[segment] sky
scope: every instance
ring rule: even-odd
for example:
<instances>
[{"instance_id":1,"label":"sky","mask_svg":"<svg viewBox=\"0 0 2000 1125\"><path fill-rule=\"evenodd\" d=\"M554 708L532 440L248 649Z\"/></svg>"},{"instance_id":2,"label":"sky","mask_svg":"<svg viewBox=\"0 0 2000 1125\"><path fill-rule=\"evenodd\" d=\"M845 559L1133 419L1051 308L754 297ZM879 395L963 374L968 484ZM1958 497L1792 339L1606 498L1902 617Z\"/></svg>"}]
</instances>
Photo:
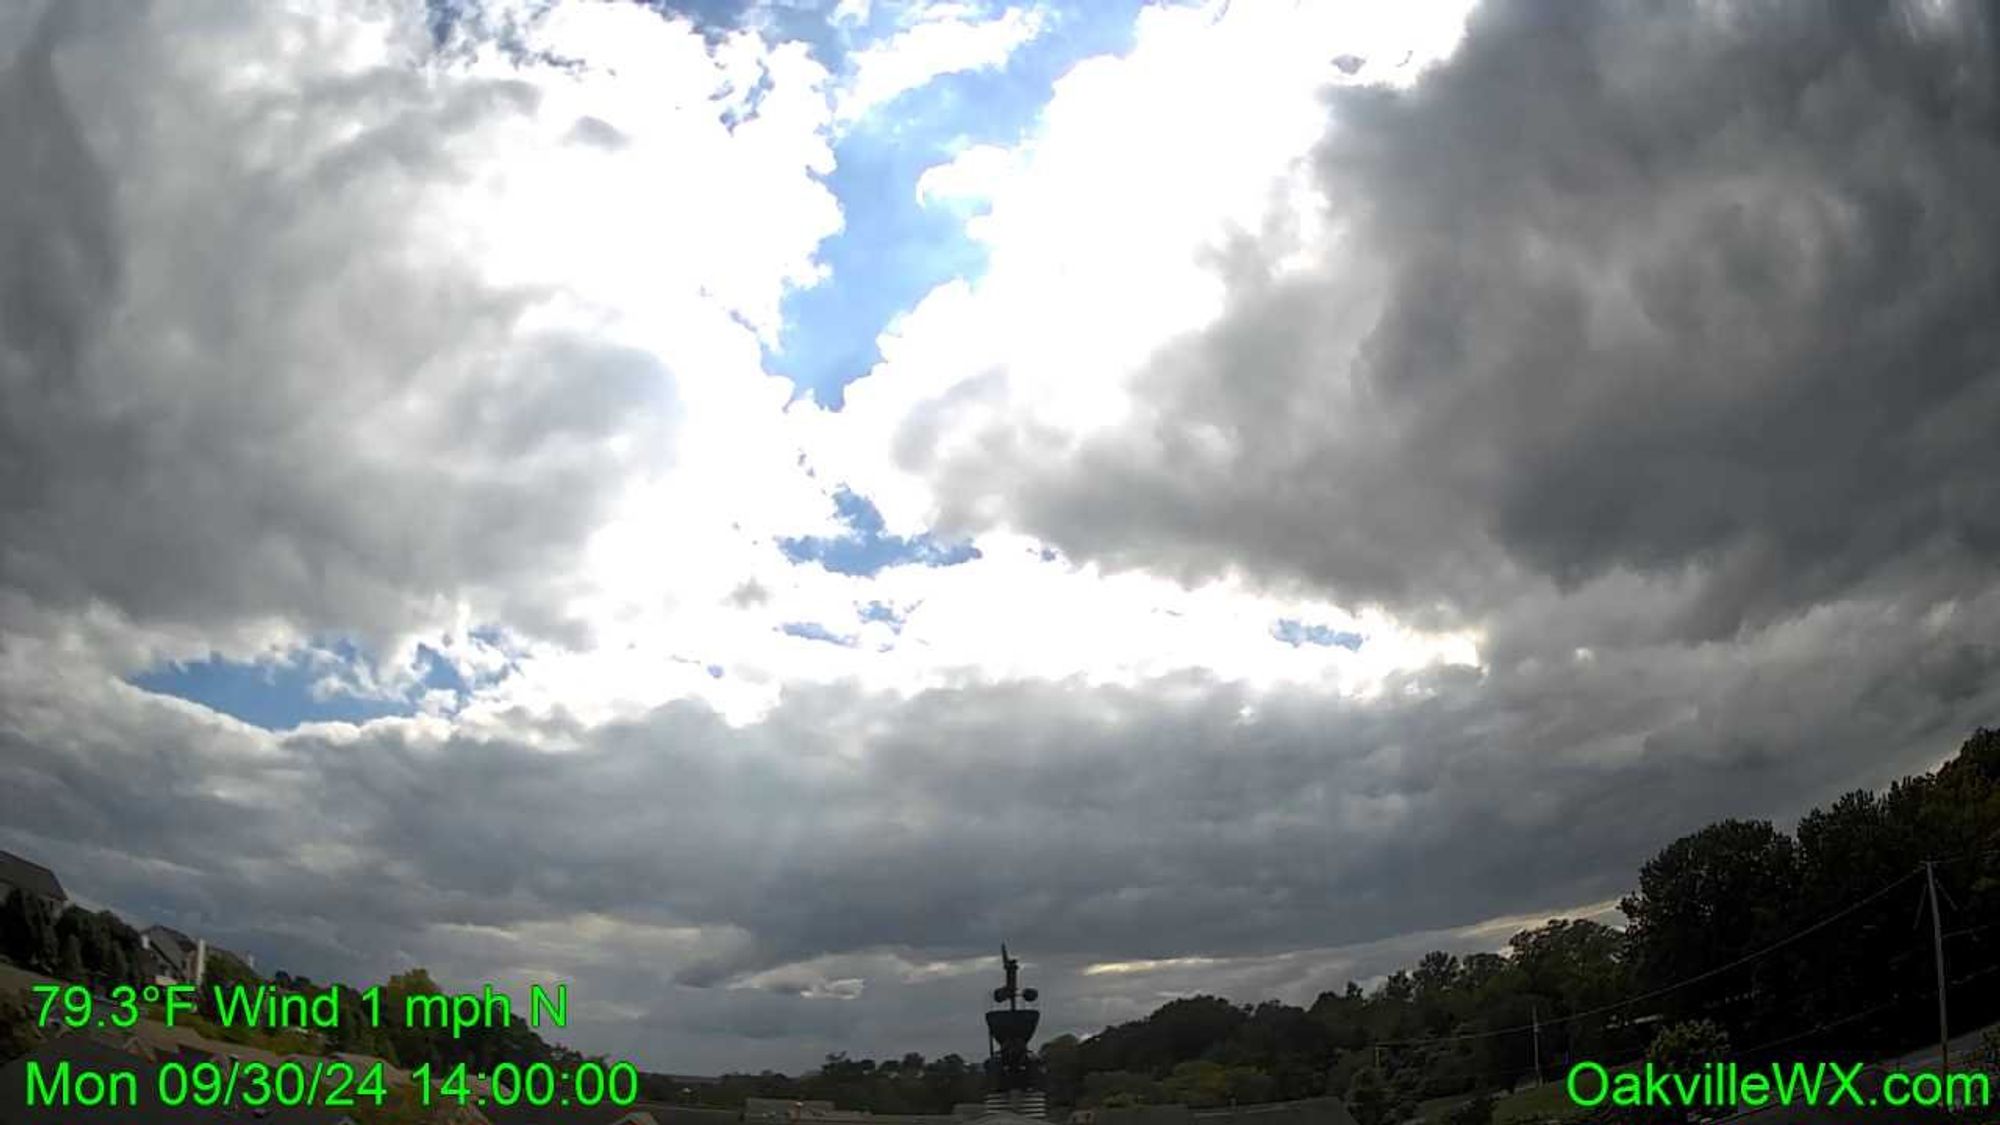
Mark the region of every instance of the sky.
<instances>
[{"instance_id":1,"label":"sky","mask_svg":"<svg viewBox=\"0 0 2000 1125\"><path fill-rule=\"evenodd\" d=\"M808 1068L824 1055L981 1054L980 1010L1006 940L1043 996L1045 1033L1094 1030L1192 992L1299 1003L1438 949L1479 950L1552 915L1608 918L1644 860L1678 835L1728 815L1791 822L1814 804L1936 765L2000 703L2000 29L1984 4L1316 3L629 3L516 0L134 3L0 5L0 814L0 847L51 865L77 898L255 955L259 967L365 983L418 964L451 988L571 982L571 1045L679 1073Z\"/></svg>"}]
</instances>

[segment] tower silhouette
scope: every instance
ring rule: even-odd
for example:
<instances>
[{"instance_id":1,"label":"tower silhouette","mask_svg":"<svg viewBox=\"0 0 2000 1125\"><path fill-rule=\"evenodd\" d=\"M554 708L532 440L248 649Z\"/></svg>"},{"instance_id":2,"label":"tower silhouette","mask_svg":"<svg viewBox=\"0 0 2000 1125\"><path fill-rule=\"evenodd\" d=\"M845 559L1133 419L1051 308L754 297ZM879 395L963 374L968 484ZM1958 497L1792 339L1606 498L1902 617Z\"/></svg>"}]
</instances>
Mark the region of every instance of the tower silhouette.
<instances>
[{"instance_id":1,"label":"tower silhouette","mask_svg":"<svg viewBox=\"0 0 2000 1125\"><path fill-rule=\"evenodd\" d=\"M1005 984L992 992L995 1007L984 1014L991 1048L986 1066L990 1087L984 1103L988 1109L1006 1111L1039 1119L1046 1117L1046 1096L1041 1087L1041 1066L1027 1046L1038 1025L1040 1012L1021 1003L1034 1004L1038 999L1038 991L1018 986L1019 963L1001 946Z\"/></svg>"}]
</instances>

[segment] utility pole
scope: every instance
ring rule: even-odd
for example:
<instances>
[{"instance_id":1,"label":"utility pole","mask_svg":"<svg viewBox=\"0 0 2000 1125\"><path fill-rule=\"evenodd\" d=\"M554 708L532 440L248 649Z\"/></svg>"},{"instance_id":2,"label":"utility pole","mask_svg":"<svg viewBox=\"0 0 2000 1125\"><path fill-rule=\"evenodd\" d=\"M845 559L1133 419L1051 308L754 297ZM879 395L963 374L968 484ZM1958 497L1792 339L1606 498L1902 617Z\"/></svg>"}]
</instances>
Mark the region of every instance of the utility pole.
<instances>
[{"instance_id":1,"label":"utility pole","mask_svg":"<svg viewBox=\"0 0 2000 1125\"><path fill-rule=\"evenodd\" d=\"M1932 916L1940 1043L1940 1075L1949 1075L1949 1039L1948 1030L1945 963L1942 943L1941 910L1938 890L1935 882L1934 861L1926 860L1924 864Z\"/></svg>"},{"instance_id":2,"label":"utility pole","mask_svg":"<svg viewBox=\"0 0 2000 1125\"><path fill-rule=\"evenodd\" d=\"M1544 1084L1541 1059L1539 1032L1539 1016L1538 1005L1531 1005L1531 1017L1533 1025L1533 1042L1534 1064L1536 1083L1538 1087Z\"/></svg>"}]
</instances>

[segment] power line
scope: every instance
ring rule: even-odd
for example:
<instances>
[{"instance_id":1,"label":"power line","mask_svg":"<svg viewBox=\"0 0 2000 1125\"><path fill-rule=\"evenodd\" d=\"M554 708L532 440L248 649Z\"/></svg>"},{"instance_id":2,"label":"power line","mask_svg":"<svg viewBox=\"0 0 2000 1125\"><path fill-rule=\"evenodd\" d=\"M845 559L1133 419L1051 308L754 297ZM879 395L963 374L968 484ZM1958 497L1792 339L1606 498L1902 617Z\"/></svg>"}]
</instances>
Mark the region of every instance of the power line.
<instances>
[{"instance_id":1,"label":"power line","mask_svg":"<svg viewBox=\"0 0 2000 1125\"><path fill-rule=\"evenodd\" d=\"M1888 1000L1870 1007L1817 1025L1804 1031L1756 1045L1739 1051L1732 1051L1732 1054L1750 1055L1824 1031L1839 1027L1915 999L1917 995L1906 991L1900 991ZM1949 987L1955 987L2000 971L2000 963L1949 980Z\"/></svg>"},{"instance_id":2,"label":"power line","mask_svg":"<svg viewBox=\"0 0 2000 1125\"><path fill-rule=\"evenodd\" d=\"M1939 858L1929 861L1941 865L1950 864L1986 858L2000 853L2000 843L1949 857Z\"/></svg>"},{"instance_id":3,"label":"power line","mask_svg":"<svg viewBox=\"0 0 2000 1125\"><path fill-rule=\"evenodd\" d=\"M1923 864L1931 914L1935 967L1940 1049L1940 1071L1949 1075L1949 1039L1947 1005L1948 981L1944 958L1941 913L1934 861Z\"/></svg>"},{"instance_id":4,"label":"power line","mask_svg":"<svg viewBox=\"0 0 2000 1125\"><path fill-rule=\"evenodd\" d=\"M1803 1031L1775 1039L1738 1051L1731 1051L1732 1054L1752 1055L1854 1022L1906 1002L1911 998L1905 993L1899 993L1886 1001L1832 1020L1820 1023Z\"/></svg>"},{"instance_id":5,"label":"power line","mask_svg":"<svg viewBox=\"0 0 2000 1125\"><path fill-rule=\"evenodd\" d=\"M1568 1015L1549 1023L1557 1026L1603 1014L1656 998L1725 973L1784 948L1842 919L1881 898L1923 872L1925 868L1917 867L1861 899L1784 938L1729 962L1675 982L1626 999ZM1375 1046L1415 1046L1491 1038L1534 1030L1536 1023L1506 1028L1433 1037L1378 1041Z\"/></svg>"}]
</instances>

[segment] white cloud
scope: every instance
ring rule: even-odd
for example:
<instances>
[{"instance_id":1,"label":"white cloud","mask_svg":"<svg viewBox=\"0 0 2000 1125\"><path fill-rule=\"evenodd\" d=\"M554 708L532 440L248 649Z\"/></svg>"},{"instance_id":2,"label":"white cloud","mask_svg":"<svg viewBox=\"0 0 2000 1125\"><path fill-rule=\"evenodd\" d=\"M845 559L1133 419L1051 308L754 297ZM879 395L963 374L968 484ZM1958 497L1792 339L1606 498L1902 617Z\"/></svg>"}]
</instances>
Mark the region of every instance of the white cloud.
<instances>
[{"instance_id":1,"label":"white cloud","mask_svg":"<svg viewBox=\"0 0 2000 1125\"><path fill-rule=\"evenodd\" d=\"M1004 146L988 144L966 146L949 162L931 167L921 174L917 184L916 195L919 203L987 203L1015 169L1016 152Z\"/></svg>"},{"instance_id":2,"label":"white cloud","mask_svg":"<svg viewBox=\"0 0 2000 1125\"><path fill-rule=\"evenodd\" d=\"M814 447L816 459L874 496L893 527L908 531L940 517L929 474L960 442L979 438L1058 445L1126 416L1138 391L1127 382L1161 344L1210 324L1222 309L1226 279L1212 264L1232 238L1263 233L1276 204L1297 224L1301 242L1315 240L1318 205L1301 165L1327 126L1319 91L1349 77L1335 62L1344 43L1377 55L1401 46L1416 60L1435 60L1454 45L1464 9L1456 4L1413 6L1388 19L1378 5L1235 5L1144 9L1129 53L1084 60L1060 80L1035 132L1015 150L973 145L920 179L919 196L986 210L967 221L967 233L989 250L989 267L976 283L953 282L936 290L883 336L881 365L847 391L848 407Z\"/></svg>"},{"instance_id":3,"label":"white cloud","mask_svg":"<svg viewBox=\"0 0 2000 1125\"><path fill-rule=\"evenodd\" d=\"M836 27L854 27L865 26L869 20L872 7L871 0L839 0L829 18Z\"/></svg>"},{"instance_id":4,"label":"white cloud","mask_svg":"<svg viewBox=\"0 0 2000 1125\"><path fill-rule=\"evenodd\" d=\"M867 46L850 56L851 76L837 99L837 118L851 123L944 75L1001 67L1019 48L1043 33L1045 17L1034 8L1010 8L990 19L954 4L918 10L913 20L885 40Z\"/></svg>"},{"instance_id":5,"label":"white cloud","mask_svg":"<svg viewBox=\"0 0 2000 1125\"><path fill-rule=\"evenodd\" d=\"M1000 362L1017 383L1037 369L1038 413L1059 419L1118 392L1108 374L1132 365L1165 329L1197 323L1215 284L1186 256L1219 213L1246 223L1265 199L1263 177L1310 136L1324 63L1254 58L1298 37L1296 28L1182 10L1148 11L1132 58L1092 60L1063 82L1039 138L1018 153L978 147L924 180L925 193L996 200L979 229L997 263L988 283L940 289L883 341L886 361L843 416L787 402L790 385L763 372L757 343L773 339L784 293L819 276L813 250L841 221L821 177L831 166L830 78L800 47L738 32L709 43L688 24L627 4L480 9L423 78L350 108L303 101L288 111L319 128L204 110L198 162L170 143L124 151L107 172L131 188L132 310L106 344L129 370L172 338L186 360L130 386L199 397L232 394L223 372L270 353L294 357L296 376L258 384L244 435L260 439L269 419L311 416L315 470L367 495L324 542L275 543L285 557L343 558L335 543L378 542L370 586L332 572L315 587L316 613L286 588L248 603L274 568L255 558L231 605L181 624L190 588L168 585L153 595L167 611L116 601L146 639L122 666L165 655L275 656L312 633L357 631L387 657L378 675L341 670L327 689L377 698L418 692L420 640L485 687L460 721L483 724L520 709L606 719L692 696L752 722L795 684L849 681L902 694L972 679L1044 677L1126 684L1197 666L1228 680L1363 694L1391 670L1476 660L1476 636L1423 637L1394 622L1309 599L1072 566L1003 531L980 538L981 560L951 568L898 567L869 580L791 564L776 549L780 535L837 534L829 490L852 483L910 532L927 506L923 476L884 471L883 459L925 394ZM337 273L400 268L394 283L297 292L254 349L188 332L205 314L175 279L263 177L296 177L298 166L339 169L344 197L294 184L293 218L242 248L228 275L248 292L273 292L320 247L353 263ZM257 65L224 67L212 34L171 62L182 83L159 104L286 94L301 67L347 83L423 58L422 24L409 15L370 24L312 17L228 29L275 45L225 54ZM967 9L938 8L862 56L849 107L952 69L993 64L1039 31L1040 16L1021 8L984 22ZM1235 139L1225 162L1193 157L1177 128L1138 133L1127 149L1106 142L1156 114L1187 116L1217 143L1238 133L1185 78L1235 74L1226 96L1292 123L1261 143ZM449 269L467 291L513 302L497 317L433 321L419 349L395 351L427 278ZM1279 617L1341 625L1368 636L1360 652L1276 644L1268 632ZM465 523L467 509L489 513L456 556L400 580L401 542L433 552L437 529ZM488 539L540 521L530 565L493 571ZM247 477L278 511L333 486L269 472ZM120 85L92 87L101 129L142 129ZM453 496L454 484L520 479L547 487L481 502ZM1140 278L1153 285L1142 300L1108 306L1085 291ZM526 449L579 466L574 487L527 467ZM858 638L852 649L784 633L795 622ZM1134 208L1120 197L1151 178L1177 185ZM857 616L878 601L907 615L899 630ZM409 127L409 105L442 105L428 134ZM489 623L505 630L507 652L470 636ZM733 596L749 582L768 592L750 605ZM267 523L227 534L273 539ZM357 207L374 226L342 231ZM413 144L430 162L389 158Z\"/></svg>"}]
</instances>

